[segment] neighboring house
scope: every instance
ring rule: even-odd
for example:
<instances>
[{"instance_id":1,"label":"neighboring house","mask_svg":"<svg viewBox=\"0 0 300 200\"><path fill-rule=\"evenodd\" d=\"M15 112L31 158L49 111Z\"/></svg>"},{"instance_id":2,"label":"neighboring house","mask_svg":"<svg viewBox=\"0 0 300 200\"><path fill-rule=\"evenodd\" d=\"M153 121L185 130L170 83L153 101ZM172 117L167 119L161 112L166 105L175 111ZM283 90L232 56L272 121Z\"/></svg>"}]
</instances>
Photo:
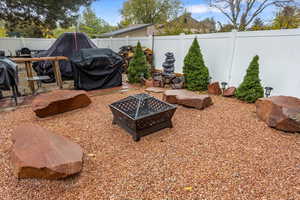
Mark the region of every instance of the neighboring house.
<instances>
[{"instance_id":1,"label":"neighboring house","mask_svg":"<svg viewBox=\"0 0 300 200\"><path fill-rule=\"evenodd\" d=\"M128 27L99 35L99 37L106 38L113 37L111 38L132 37L144 37L152 35L154 33L155 35L174 34L174 35L178 34L182 32L187 33L209 33L217 31L215 27L216 24L214 20L208 18L201 21L197 21L196 19L192 18L191 13L186 13L181 16L165 24L155 24L157 25L150 24L142 24L132 25Z\"/></svg>"},{"instance_id":2,"label":"neighboring house","mask_svg":"<svg viewBox=\"0 0 300 200\"><path fill-rule=\"evenodd\" d=\"M106 33L99 35L99 37L105 38L114 37L112 38L130 37L143 37L148 36L153 34L153 31L155 31L155 29L154 25L150 24L138 24L136 25L132 25L128 27L114 31Z\"/></svg>"},{"instance_id":3,"label":"neighboring house","mask_svg":"<svg viewBox=\"0 0 300 200\"><path fill-rule=\"evenodd\" d=\"M195 19L191 16L191 13L186 13L181 16L161 26L159 33L163 34L172 32L176 33L178 31L194 34L201 33L208 33L215 32L216 30L216 24L213 18L207 18L201 21L199 21Z\"/></svg>"}]
</instances>

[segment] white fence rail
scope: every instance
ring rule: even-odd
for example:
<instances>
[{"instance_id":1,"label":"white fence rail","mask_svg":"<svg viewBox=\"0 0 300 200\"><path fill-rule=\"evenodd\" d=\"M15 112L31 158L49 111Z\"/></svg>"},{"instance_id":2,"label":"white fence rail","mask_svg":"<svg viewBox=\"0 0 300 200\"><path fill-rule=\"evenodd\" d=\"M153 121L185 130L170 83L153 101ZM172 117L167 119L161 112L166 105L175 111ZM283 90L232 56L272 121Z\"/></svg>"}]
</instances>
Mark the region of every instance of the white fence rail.
<instances>
[{"instance_id":1,"label":"white fence rail","mask_svg":"<svg viewBox=\"0 0 300 200\"><path fill-rule=\"evenodd\" d=\"M156 68L160 69L165 58L164 54L169 51L174 52L176 60L175 67L176 72L182 72L183 62L185 56L194 38L197 37L206 63L209 69L212 79L218 81L225 81L234 86L238 86L241 82L246 72L246 70L253 56L260 55L260 76L263 86L270 86L274 88L273 95L286 95L295 96L300 98L300 29L293 29L289 30L260 31L250 32L236 32L193 35L165 36L154 37L154 43L152 37L130 38L119 38L97 39L93 40L99 48L110 48L118 52L120 47L126 45L136 45L137 41L141 41L142 45L151 48L154 44L154 63ZM31 49L46 49L55 41L51 39L23 39L5 38L0 40L0 49L6 49L14 52L15 50L25 46Z\"/></svg>"}]
</instances>

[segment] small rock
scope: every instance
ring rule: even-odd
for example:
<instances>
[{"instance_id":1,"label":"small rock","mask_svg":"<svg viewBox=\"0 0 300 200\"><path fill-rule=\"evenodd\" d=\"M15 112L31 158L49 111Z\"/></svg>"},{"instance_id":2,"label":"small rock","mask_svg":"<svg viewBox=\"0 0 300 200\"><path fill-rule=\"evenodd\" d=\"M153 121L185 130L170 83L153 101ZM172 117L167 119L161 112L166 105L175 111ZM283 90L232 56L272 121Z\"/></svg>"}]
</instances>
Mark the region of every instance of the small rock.
<instances>
[{"instance_id":1,"label":"small rock","mask_svg":"<svg viewBox=\"0 0 300 200\"><path fill-rule=\"evenodd\" d=\"M220 87L219 82L216 82L212 83L208 85L208 94L217 95L221 95L222 93L222 91Z\"/></svg>"},{"instance_id":2,"label":"small rock","mask_svg":"<svg viewBox=\"0 0 300 200\"><path fill-rule=\"evenodd\" d=\"M153 87L162 87L163 86L162 81L157 80L153 80Z\"/></svg>"},{"instance_id":3,"label":"small rock","mask_svg":"<svg viewBox=\"0 0 300 200\"><path fill-rule=\"evenodd\" d=\"M96 155L91 153L89 154L87 154L87 156L92 157L96 157Z\"/></svg>"},{"instance_id":4,"label":"small rock","mask_svg":"<svg viewBox=\"0 0 300 200\"><path fill-rule=\"evenodd\" d=\"M154 86L153 81L154 80L145 80L144 85L147 87L153 87Z\"/></svg>"},{"instance_id":5,"label":"small rock","mask_svg":"<svg viewBox=\"0 0 300 200\"><path fill-rule=\"evenodd\" d=\"M231 97L235 95L236 87L230 87L225 90L224 91L223 96L226 97Z\"/></svg>"}]
</instances>

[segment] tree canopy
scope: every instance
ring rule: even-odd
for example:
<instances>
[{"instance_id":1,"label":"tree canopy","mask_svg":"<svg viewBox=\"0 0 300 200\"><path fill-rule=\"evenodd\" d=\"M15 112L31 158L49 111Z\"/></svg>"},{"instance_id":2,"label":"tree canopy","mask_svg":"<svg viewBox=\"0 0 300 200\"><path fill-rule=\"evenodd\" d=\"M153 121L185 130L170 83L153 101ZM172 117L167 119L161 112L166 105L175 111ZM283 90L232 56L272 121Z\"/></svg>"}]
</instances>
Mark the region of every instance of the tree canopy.
<instances>
[{"instance_id":1,"label":"tree canopy","mask_svg":"<svg viewBox=\"0 0 300 200\"><path fill-rule=\"evenodd\" d=\"M260 30L265 30L267 28L262 19L260 18L256 18L253 22L253 23L250 29L251 30L255 31Z\"/></svg>"},{"instance_id":2,"label":"tree canopy","mask_svg":"<svg viewBox=\"0 0 300 200\"><path fill-rule=\"evenodd\" d=\"M52 30L58 26L65 28L70 26L74 23L77 18L80 7L89 5L95 0L71 0L73 1L65 0L4 0L0 0L0 18L6 21L6 29L10 32L14 32L16 27L20 29L30 30L35 29L32 36L37 37L44 37L43 33L46 30Z\"/></svg>"},{"instance_id":3,"label":"tree canopy","mask_svg":"<svg viewBox=\"0 0 300 200\"><path fill-rule=\"evenodd\" d=\"M4 22L2 21L0 21L0 38L6 37L6 30L4 26Z\"/></svg>"},{"instance_id":4,"label":"tree canopy","mask_svg":"<svg viewBox=\"0 0 300 200\"><path fill-rule=\"evenodd\" d=\"M182 8L182 5L180 0L128 0L124 2L123 7L121 10L121 14L123 18L121 25L125 26L131 24L137 24L158 23L164 23L169 20L173 19L178 16L178 15Z\"/></svg>"},{"instance_id":5,"label":"tree canopy","mask_svg":"<svg viewBox=\"0 0 300 200\"><path fill-rule=\"evenodd\" d=\"M277 13L272 25L273 29L283 29L298 28L300 25L300 10L298 7L292 6L287 6Z\"/></svg>"},{"instance_id":6,"label":"tree canopy","mask_svg":"<svg viewBox=\"0 0 300 200\"><path fill-rule=\"evenodd\" d=\"M114 28L115 27L110 26L107 22L100 18L96 16L96 13L89 7L87 7L84 11L82 15L82 20L79 27L80 32L84 32L85 33L90 37L94 38L98 35L102 33L108 32L113 30Z\"/></svg>"}]
</instances>

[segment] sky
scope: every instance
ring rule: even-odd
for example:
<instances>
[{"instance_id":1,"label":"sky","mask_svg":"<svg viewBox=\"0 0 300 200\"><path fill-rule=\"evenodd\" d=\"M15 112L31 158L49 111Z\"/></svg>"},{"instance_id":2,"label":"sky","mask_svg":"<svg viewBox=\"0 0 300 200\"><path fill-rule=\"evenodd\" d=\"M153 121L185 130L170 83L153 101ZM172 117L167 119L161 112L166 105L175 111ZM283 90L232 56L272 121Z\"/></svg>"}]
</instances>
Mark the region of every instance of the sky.
<instances>
[{"instance_id":1,"label":"sky","mask_svg":"<svg viewBox=\"0 0 300 200\"><path fill-rule=\"evenodd\" d=\"M113 25L117 25L117 24L121 19L120 11L125 0L98 0L92 4L92 8L96 13L98 17L100 17L109 23ZM210 8L209 7L206 2L208 2L205 0L182 0L183 3L185 8L190 12L191 12L193 17L198 20L202 20L208 17L214 17L215 20L224 23L229 23L229 21L225 18L223 14L218 11L218 10ZM266 22L270 22L270 21L273 17L275 13L275 11L273 8L269 8L263 12L261 16Z\"/></svg>"}]
</instances>

